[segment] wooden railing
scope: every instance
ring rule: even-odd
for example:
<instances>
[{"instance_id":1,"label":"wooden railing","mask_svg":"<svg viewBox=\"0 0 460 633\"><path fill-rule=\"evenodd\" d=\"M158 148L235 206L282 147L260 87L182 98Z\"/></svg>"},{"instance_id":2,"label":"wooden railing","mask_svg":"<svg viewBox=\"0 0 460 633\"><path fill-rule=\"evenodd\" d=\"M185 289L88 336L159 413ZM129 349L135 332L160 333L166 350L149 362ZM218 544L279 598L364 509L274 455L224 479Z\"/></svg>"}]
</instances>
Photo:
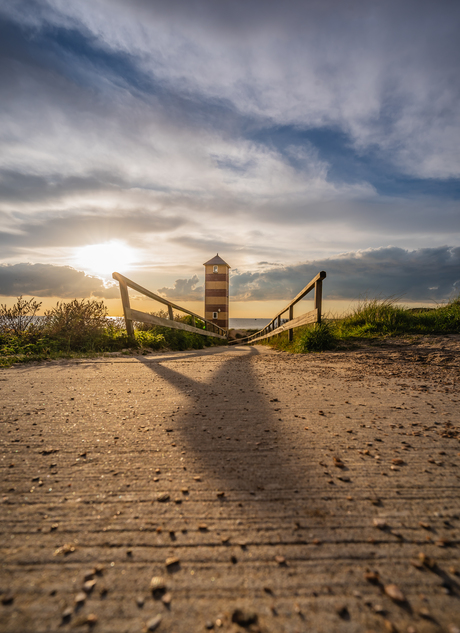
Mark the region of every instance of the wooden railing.
<instances>
[{"instance_id":1,"label":"wooden railing","mask_svg":"<svg viewBox=\"0 0 460 633\"><path fill-rule=\"evenodd\" d=\"M136 321L192 332L203 335L227 340L228 335L227 331L220 327L185 308L177 305L160 296L155 294L120 274L115 272L111 275L119 284L126 328L128 336L134 336L134 329L133 322ZM168 307L169 318L167 319L136 310L131 309L128 291L128 287ZM190 325L174 320L173 310L181 311L191 316L193 325ZM197 319L204 324L204 329L198 328L195 325Z\"/></svg>"},{"instance_id":2,"label":"wooden railing","mask_svg":"<svg viewBox=\"0 0 460 633\"><path fill-rule=\"evenodd\" d=\"M301 292L260 331L248 337L234 341L231 343L244 344L253 343L260 340L272 337L286 331L289 332L289 340L293 341L293 329L311 323L321 323L322 297L322 282L326 277L326 272L322 271L305 286ZM294 306L313 289L315 290L314 301L315 306L313 310L295 318L294 317ZM282 316L288 312L288 320L282 324Z\"/></svg>"}]
</instances>

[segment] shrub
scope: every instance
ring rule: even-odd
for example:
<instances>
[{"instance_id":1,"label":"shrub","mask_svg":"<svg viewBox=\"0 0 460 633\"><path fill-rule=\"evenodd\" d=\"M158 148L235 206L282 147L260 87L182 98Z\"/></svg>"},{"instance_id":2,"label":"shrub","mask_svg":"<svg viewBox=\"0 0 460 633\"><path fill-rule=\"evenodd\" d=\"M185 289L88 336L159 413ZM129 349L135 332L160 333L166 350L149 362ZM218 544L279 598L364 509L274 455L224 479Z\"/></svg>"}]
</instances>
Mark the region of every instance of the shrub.
<instances>
[{"instance_id":1,"label":"shrub","mask_svg":"<svg viewBox=\"0 0 460 633\"><path fill-rule=\"evenodd\" d=\"M318 352L332 349L336 347L338 340L335 330L334 324L330 322L324 322L319 324L315 324L312 328L307 329L300 334L295 343L295 351L299 353L314 352Z\"/></svg>"},{"instance_id":2,"label":"shrub","mask_svg":"<svg viewBox=\"0 0 460 633\"><path fill-rule=\"evenodd\" d=\"M45 331L47 335L66 344L68 349L94 348L95 340L103 336L103 332L107 327L107 315L108 311L103 301L75 299L67 303L58 302L55 308L45 312Z\"/></svg>"},{"instance_id":3,"label":"shrub","mask_svg":"<svg viewBox=\"0 0 460 633\"><path fill-rule=\"evenodd\" d=\"M36 321L36 315L42 304L36 302L34 298L27 301L21 296L18 297L16 304L12 308L8 308L5 304L0 304L0 332L11 332L18 336L27 331L31 332L33 329L38 329L38 325Z\"/></svg>"}]
</instances>

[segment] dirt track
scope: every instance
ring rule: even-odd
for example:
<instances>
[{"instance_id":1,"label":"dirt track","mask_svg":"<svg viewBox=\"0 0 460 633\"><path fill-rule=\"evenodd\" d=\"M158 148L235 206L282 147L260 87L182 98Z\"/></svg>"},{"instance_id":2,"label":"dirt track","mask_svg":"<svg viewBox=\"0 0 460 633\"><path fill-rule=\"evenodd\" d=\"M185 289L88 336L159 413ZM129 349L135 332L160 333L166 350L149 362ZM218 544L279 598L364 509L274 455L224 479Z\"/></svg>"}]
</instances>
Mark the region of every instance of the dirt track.
<instances>
[{"instance_id":1,"label":"dirt track","mask_svg":"<svg viewBox=\"0 0 460 633\"><path fill-rule=\"evenodd\" d=\"M0 371L1 463L2 474L0 631L20 633L84 630L134 633L155 628L155 616L162 616L157 632L196 633L212 627L217 631L316 632L350 631L451 632L460 631L460 415L459 410L460 340L452 337L320 355L292 356L257 346L88 361L51 362ZM166 588L152 595L149 586L152 576L164 577ZM82 592L85 577L89 583L78 606L74 598ZM179 559L167 567L167 558Z\"/></svg>"}]
</instances>

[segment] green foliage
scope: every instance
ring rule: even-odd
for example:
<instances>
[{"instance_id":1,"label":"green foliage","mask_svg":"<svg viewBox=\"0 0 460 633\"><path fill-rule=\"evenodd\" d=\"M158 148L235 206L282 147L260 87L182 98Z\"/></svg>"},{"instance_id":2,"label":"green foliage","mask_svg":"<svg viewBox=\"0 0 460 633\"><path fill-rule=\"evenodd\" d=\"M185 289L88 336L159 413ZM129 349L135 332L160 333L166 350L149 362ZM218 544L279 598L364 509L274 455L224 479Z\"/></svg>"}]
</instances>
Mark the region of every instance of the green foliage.
<instances>
[{"instance_id":1,"label":"green foliage","mask_svg":"<svg viewBox=\"0 0 460 633\"><path fill-rule=\"evenodd\" d=\"M308 326L294 330L294 341L290 343L286 333L266 340L261 343L293 353L303 353L333 349L345 343L364 338L373 339L380 337L402 336L409 335L428 335L460 333L460 297L436 308L405 308L395 305L395 298L365 300L349 315L342 318L331 320L324 320L320 325Z\"/></svg>"},{"instance_id":2,"label":"green foliage","mask_svg":"<svg viewBox=\"0 0 460 633\"><path fill-rule=\"evenodd\" d=\"M460 332L460 298L456 299L441 307L430 309L423 308L417 309L409 309L396 306L393 298L367 300L361 303L352 314L336 321L338 334L341 338L387 336L392 336L410 334L444 334Z\"/></svg>"},{"instance_id":3,"label":"green foliage","mask_svg":"<svg viewBox=\"0 0 460 633\"><path fill-rule=\"evenodd\" d=\"M328 321L319 324L315 324L311 327L304 330L296 339L294 350L299 353L314 352L318 352L333 349L337 346L338 340L334 324Z\"/></svg>"},{"instance_id":4,"label":"green foliage","mask_svg":"<svg viewBox=\"0 0 460 633\"><path fill-rule=\"evenodd\" d=\"M101 301L75 299L69 302L58 302L55 308L46 312L40 320L36 320L36 314L41 305L33 300L26 301L19 297L16 304L10 309L0 305L0 367L10 366L15 362L25 362L36 360L93 356L101 353L138 350L142 353L153 350L165 349L182 350L193 348L200 349L209 345L222 344L221 340L190 332L145 324L136 324L134 337L128 337L124 325L124 319L108 319L106 305ZM192 323L192 316L182 317L175 314L175 320ZM205 324L197 318L196 323L197 327ZM167 313L162 311L158 316L167 317Z\"/></svg>"},{"instance_id":5,"label":"green foliage","mask_svg":"<svg viewBox=\"0 0 460 633\"><path fill-rule=\"evenodd\" d=\"M8 308L5 304L0 304L0 332L5 333L10 332L17 336L37 328L35 321L36 315L42 304L36 302L34 298L27 301L21 296L17 298L17 302L12 308Z\"/></svg>"},{"instance_id":6,"label":"green foliage","mask_svg":"<svg viewBox=\"0 0 460 633\"><path fill-rule=\"evenodd\" d=\"M80 349L86 351L97 347L107 325L107 315L108 311L103 301L89 300L74 300L67 303L58 302L55 308L45 312L45 331L51 338L60 342L62 347L66 347L70 350Z\"/></svg>"}]
</instances>

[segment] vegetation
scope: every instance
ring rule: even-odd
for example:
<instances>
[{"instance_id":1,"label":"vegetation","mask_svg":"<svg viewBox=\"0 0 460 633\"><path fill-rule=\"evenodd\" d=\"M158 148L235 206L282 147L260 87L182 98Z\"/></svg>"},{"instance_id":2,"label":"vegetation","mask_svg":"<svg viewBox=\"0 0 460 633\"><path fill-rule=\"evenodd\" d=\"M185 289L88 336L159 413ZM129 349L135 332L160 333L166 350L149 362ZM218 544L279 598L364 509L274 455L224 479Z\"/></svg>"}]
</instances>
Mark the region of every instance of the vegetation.
<instances>
[{"instance_id":1,"label":"vegetation","mask_svg":"<svg viewBox=\"0 0 460 633\"><path fill-rule=\"evenodd\" d=\"M294 340L289 342L286 332L263 343L277 348L296 353L316 352L338 348L348 343L362 339L371 339L410 335L460 334L460 296L445 305L434 308L407 308L396 306L396 299L374 299L361 302L351 314L339 319L326 319L320 324L316 324L294 330Z\"/></svg>"},{"instance_id":2,"label":"vegetation","mask_svg":"<svg viewBox=\"0 0 460 633\"><path fill-rule=\"evenodd\" d=\"M137 323L134 338L128 337L124 325L124 319L108 319L108 311L103 301L75 299L69 302L58 302L55 308L46 311L44 316L38 318L37 313L42 305L33 299L25 300L21 295L12 309L0 304L0 367L7 367L16 362L24 362L62 358L89 357L106 353L119 352L129 354L136 350L142 354L161 349L183 350L191 348L200 349L208 345L222 344L221 340L185 331ZM174 319L191 324L192 317L175 315ZM201 328L205 325L197 319L196 327ZM165 317L166 313L160 312L155 315Z\"/></svg>"}]
</instances>

